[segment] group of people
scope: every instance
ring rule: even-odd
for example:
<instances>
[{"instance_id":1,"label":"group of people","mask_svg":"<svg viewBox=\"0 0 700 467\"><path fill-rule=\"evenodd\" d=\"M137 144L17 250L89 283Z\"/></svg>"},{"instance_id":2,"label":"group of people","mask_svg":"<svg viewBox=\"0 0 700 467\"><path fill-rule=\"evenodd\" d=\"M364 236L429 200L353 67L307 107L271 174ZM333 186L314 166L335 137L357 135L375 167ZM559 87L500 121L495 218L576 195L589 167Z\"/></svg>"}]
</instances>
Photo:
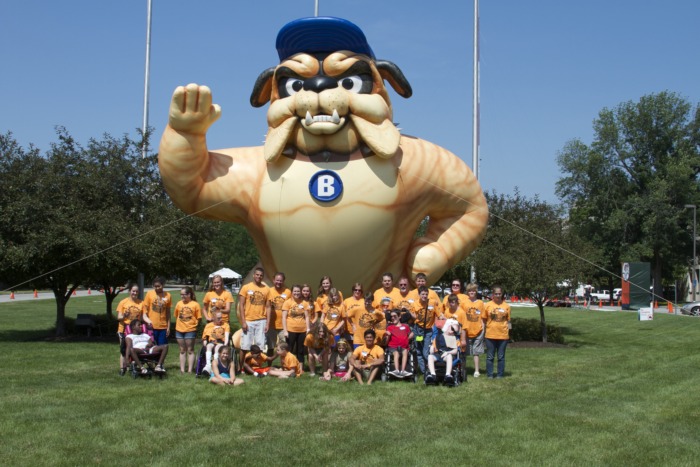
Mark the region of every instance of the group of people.
<instances>
[{"instance_id":1,"label":"group of people","mask_svg":"<svg viewBox=\"0 0 700 467\"><path fill-rule=\"evenodd\" d=\"M451 281L451 292L441 301L437 293L426 286L427 277L419 272L414 279L417 288L411 290L408 277L400 277L395 288L392 273L383 274L381 288L366 292L362 284L355 282L347 299L335 288L329 276L321 278L315 297L309 284L286 286L284 272L275 273L271 288L263 282L265 274L261 268L255 268L252 280L240 289L236 311L241 330L232 336L229 322L235 297L225 288L221 276L213 276L211 289L206 293L200 306L191 287L182 287L180 301L174 306L175 333L180 353L180 371L193 373L195 363L195 342L200 321L206 323L200 340L206 349L206 370L213 384L242 384L237 377L229 345L241 350L237 367L247 374L255 376L299 377L303 372L305 361L309 374L327 382L337 377L343 381L354 379L362 384L374 382L385 362L385 351L393 353L393 376L399 378L412 376L411 371L419 370L429 382L435 375L434 362L443 361L450 365L457 350L448 345L454 341L466 355L473 356L475 378L480 376L480 356L486 351L486 375L491 378L502 378L505 370L505 354L510 330L510 307L504 300L502 286L492 286L493 298L486 303L477 298L477 285L469 284L463 294L460 279ZM142 351L135 343L132 323L137 320L154 331L150 348L166 346L170 331L172 298L163 288L164 280L157 278L143 300L138 300L138 286L129 288L130 296L121 301L117 307L121 348L120 371L125 374L127 357ZM410 344L415 346L418 368L406 368ZM157 367L157 371L165 371L161 361ZM446 321L449 332L441 332Z\"/></svg>"}]
</instances>

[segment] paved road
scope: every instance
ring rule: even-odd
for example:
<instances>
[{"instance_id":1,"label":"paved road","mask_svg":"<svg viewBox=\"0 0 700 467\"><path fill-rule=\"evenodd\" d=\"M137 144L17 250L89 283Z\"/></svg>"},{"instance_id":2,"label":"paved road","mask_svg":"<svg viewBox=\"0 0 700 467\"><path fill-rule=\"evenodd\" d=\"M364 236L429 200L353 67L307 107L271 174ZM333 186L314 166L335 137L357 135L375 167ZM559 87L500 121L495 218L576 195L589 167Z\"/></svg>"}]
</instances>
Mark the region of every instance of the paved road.
<instances>
[{"instance_id":1,"label":"paved road","mask_svg":"<svg viewBox=\"0 0 700 467\"><path fill-rule=\"evenodd\" d=\"M53 300L56 298L52 292L42 292L37 294L37 297L35 298L33 293L21 293L23 294L16 293L13 300L10 294L4 294L0 295L0 303L4 303L8 302L30 300L44 300L49 299ZM76 291L75 296L104 296L98 291L91 291L89 295L87 290L83 290Z\"/></svg>"}]
</instances>

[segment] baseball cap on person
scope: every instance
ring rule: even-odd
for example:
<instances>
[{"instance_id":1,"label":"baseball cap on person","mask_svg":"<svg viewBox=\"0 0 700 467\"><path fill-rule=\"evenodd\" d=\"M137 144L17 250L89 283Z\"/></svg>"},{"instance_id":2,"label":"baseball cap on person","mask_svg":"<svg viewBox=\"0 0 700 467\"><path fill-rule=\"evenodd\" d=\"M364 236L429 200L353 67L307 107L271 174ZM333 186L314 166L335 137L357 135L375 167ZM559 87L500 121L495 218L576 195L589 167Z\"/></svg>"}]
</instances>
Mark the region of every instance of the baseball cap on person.
<instances>
[{"instance_id":1,"label":"baseball cap on person","mask_svg":"<svg viewBox=\"0 0 700 467\"><path fill-rule=\"evenodd\" d=\"M276 42L276 47L281 62L298 53L329 53L341 50L347 50L357 53L366 55L373 59L376 58L362 30L355 24L347 20L335 17L306 17L289 22L279 31Z\"/></svg>"}]
</instances>

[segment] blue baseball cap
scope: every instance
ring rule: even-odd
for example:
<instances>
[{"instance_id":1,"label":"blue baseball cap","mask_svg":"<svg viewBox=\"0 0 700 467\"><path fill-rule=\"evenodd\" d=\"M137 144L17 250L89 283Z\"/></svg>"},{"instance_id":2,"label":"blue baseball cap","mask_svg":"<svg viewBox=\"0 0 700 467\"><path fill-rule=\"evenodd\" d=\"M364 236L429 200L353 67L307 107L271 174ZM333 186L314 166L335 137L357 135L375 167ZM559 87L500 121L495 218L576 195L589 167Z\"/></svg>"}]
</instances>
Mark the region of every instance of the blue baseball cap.
<instances>
[{"instance_id":1,"label":"blue baseball cap","mask_svg":"<svg viewBox=\"0 0 700 467\"><path fill-rule=\"evenodd\" d=\"M362 30L355 24L347 20L334 17L309 17L298 19L288 23L279 31L276 42L276 47L281 62L298 53L329 53L341 50L347 50L357 53L364 54L374 59L374 54Z\"/></svg>"}]
</instances>

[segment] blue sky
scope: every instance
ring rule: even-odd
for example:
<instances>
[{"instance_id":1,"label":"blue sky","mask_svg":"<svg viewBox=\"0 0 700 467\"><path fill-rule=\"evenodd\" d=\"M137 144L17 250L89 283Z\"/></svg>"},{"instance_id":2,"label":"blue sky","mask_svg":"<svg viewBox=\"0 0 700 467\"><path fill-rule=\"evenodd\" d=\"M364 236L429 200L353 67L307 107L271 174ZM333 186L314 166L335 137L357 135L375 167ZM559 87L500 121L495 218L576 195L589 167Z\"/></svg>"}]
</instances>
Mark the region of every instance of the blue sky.
<instances>
[{"instance_id":1,"label":"blue sky","mask_svg":"<svg viewBox=\"0 0 700 467\"><path fill-rule=\"evenodd\" d=\"M481 0L481 150L480 177L483 188L511 194L516 186L527 196L537 195L555 203L554 184L560 175L555 162L557 152L572 138L592 141L592 122L601 109L664 90L675 91L695 104L700 102L700 62L698 58L700 3L696 0L621 0L563 1ZM142 123L147 0L48 2L44 0L4 0L0 12L0 44L3 60L0 84L3 93L0 132L10 131L24 147L32 143L45 151L55 139L54 126L63 125L83 145L91 137L101 138L102 133L135 135ZM314 1L153 0L150 120L158 141L166 123L170 96L176 86L193 82L210 86L223 111L222 118L209 130L210 149L260 145L266 131L265 108L253 109L247 101L258 73L278 62L274 46L277 31L290 20L313 15ZM466 0L447 0L435 2L381 0L320 0L320 14L346 18L361 26L378 58L391 60L401 68L415 91L407 101L391 91L396 120L405 132L448 148L471 165L473 2Z\"/></svg>"}]
</instances>

